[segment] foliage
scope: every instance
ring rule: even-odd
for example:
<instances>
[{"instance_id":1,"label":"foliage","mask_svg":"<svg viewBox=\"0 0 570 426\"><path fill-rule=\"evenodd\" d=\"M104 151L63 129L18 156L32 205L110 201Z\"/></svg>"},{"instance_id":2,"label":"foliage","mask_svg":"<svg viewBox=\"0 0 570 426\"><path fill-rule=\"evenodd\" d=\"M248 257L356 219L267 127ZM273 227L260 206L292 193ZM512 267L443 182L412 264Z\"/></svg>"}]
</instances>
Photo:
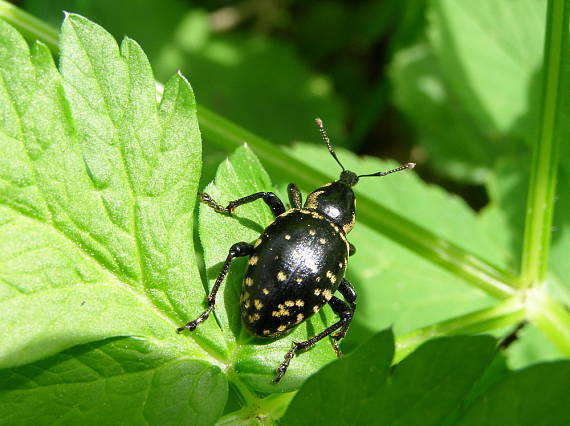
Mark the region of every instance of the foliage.
<instances>
[{"instance_id":1,"label":"foliage","mask_svg":"<svg viewBox=\"0 0 570 426\"><path fill-rule=\"evenodd\" d=\"M349 237L358 249L347 270L359 293L357 316L342 348L350 355L337 361L327 341L296 357L280 385L270 383L291 341L307 338L335 319L328 308L284 338L267 342L243 332L236 303L245 261L236 260L218 301L216 315L190 335L176 335L175 328L197 315L231 243L253 240L273 218L261 202L241 207L233 219L195 203L202 173L202 137L205 143L206 190L220 203L257 191L272 190L283 196L286 183L294 180L305 193L338 176L338 167L322 147L301 143L281 150L195 103L193 89L180 72L168 79L158 103L152 67L138 44L126 37L119 47L108 32L79 15L66 15L61 31L58 71L47 46L37 41L30 48L16 30L0 19L0 313L0 424L61 423L241 424L281 422L285 424L510 424L564 424L569 422L567 383L570 375L570 361L545 362L570 355L570 325L567 264L569 225L565 196L555 202L554 190L564 195L569 182L565 166L558 168L557 151L566 152L567 78L569 4L558 0L543 3L525 0L513 7L487 0L478 5L448 0L427 6L428 27L422 26L423 3L402 15L391 2L372 10L368 1L353 9L331 2L307 8L305 18L328 15L332 29L345 24L344 11L361 24L345 35L310 53L317 63L346 45L372 46L389 33L390 80L381 79L362 115L369 118L387 105L386 81L393 85L394 101L420 136L417 142L429 156L429 165L456 181L485 183L491 202L480 212L473 211L465 201L409 172L380 179L365 178L357 185L358 225ZM169 43L150 43L153 64L164 79L173 63L186 65L200 100L279 143L298 136L313 139L309 129L289 125L322 109L339 123L331 134L342 135L343 101L327 84L310 86L316 77L286 43L257 35L208 33L213 5L197 11L172 1L170 17L185 15ZM253 70L260 65L270 75L279 67L293 80L269 86L266 98L292 112L285 130L270 125L278 115L264 106ZM21 12L0 2L0 14L29 36L35 32L47 42L55 37ZM337 150L346 168L364 173L387 169L395 163ZM530 323L507 350L497 349L498 339L478 333L505 334L524 319ZM399 18L394 29L386 18L375 32L370 22L388 10ZM232 153L218 166L210 145ZM362 121L354 129L367 133L375 123ZM320 89L307 98L303 84ZM330 75L338 79L343 65L336 64ZM363 86L353 86L355 97L365 96ZM312 39L306 22L299 34ZM229 57L237 61L223 73ZM180 28L194 31L181 39ZM122 32L119 19L109 25ZM251 85L233 89L242 80ZM280 29L277 17L269 25ZM42 3L28 2L37 11ZM221 94L232 102L219 102Z\"/></svg>"}]
</instances>

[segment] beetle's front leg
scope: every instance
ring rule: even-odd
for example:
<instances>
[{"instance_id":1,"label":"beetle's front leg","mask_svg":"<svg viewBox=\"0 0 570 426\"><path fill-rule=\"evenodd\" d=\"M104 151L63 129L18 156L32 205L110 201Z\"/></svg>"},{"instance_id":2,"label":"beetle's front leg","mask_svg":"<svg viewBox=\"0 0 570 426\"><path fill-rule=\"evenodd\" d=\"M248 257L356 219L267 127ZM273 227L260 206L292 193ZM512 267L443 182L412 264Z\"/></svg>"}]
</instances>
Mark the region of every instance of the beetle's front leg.
<instances>
[{"instance_id":1,"label":"beetle's front leg","mask_svg":"<svg viewBox=\"0 0 570 426\"><path fill-rule=\"evenodd\" d=\"M273 192L258 192L236 200L230 201L226 207L219 204L207 193L198 193L202 202L211 207L218 212L227 213L232 216L234 210L239 206L245 204L255 201L261 198L269 207L275 217L280 215L286 211L283 203Z\"/></svg>"},{"instance_id":2,"label":"beetle's front leg","mask_svg":"<svg viewBox=\"0 0 570 426\"><path fill-rule=\"evenodd\" d=\"M253 246L245 242L240 242L233 245L230 249L228 255L212 289L208 297L208 306L204 312L194 320L189 322L184 326L177 329L177 333L187 330L191 331L195 330L197 326L206 320L209 316L215 305L215 299L220 286L228 272L232 260L236 258L250 255L253 251Z\"/></svg>"}]
</instances>

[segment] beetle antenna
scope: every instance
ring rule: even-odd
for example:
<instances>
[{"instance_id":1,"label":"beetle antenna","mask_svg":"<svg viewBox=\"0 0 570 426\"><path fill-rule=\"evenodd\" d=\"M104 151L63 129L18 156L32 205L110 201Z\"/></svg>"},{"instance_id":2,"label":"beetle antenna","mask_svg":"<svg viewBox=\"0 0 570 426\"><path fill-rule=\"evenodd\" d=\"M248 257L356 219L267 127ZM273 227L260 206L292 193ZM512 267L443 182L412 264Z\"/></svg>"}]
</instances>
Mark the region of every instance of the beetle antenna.
<instances>
[{"instance_id":1,"label":"beetle antenna","mask_svg":"<svg viewBox=\"0 0 570 426\"><path fill-rule=\"evenodd\" d=\"M330 153L336 161L341 167L344 172L345 169L344 167L337 157L335 152L330 142L330 140L324 128L323 121L319 118L315 118L315 122L320 132L321 136L323 140L327 146Z\"/></svg>"},{"instance_id":2,"label":"beetle antenna","mask_svg":"<svg viewBox=\"0 0 570 426\"><path fill-rule=\"evenodd\" d=\"M395 169L394 169L382 172L378 172L373 174L361 175L358 176L358 178L363 177L380 176L384 176L397 172L408 169L412 169L415 167L416 163L407 163Z\"/></svg>"}]
</instances>

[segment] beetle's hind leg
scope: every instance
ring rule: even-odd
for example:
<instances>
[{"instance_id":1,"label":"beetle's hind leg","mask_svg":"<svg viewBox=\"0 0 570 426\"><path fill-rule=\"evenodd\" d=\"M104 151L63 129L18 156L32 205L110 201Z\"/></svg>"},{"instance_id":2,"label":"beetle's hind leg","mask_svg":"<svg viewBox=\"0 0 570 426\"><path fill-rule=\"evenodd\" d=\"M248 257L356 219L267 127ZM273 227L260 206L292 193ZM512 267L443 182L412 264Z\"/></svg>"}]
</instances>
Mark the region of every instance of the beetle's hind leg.
<instances>
[{"instance_id":1,"label":"beetle's hind leg","mask_svg":"<svg viewBox=\"0 0 570 426\"><path fill-rule=\"evenodd\" d=\"M340 328L340 332L336 335L332 336L336 343L333 346L337 352L337 356L341 356L337 341L341 339L347 331L353 316L355 304L351 306L334 295L328 303L336 314L340 317L340 320L315 336L305 341L299 342L294 342L293 346L285 355L284 360L277 369L278 376L273 381L277 383L280 381L286 372L291 360L298 351L305 350L310 348L319 341L333 333ZM350 284L347 285L351 288Z\"/></svg>"},{"instance_id":2,"label":"beetle's hind leg","mask_svg":"<svg viewBox=\"0 0 570 426\"><path fill-rule=\"evenodd\" d=\"M229 202L227 206L225 207L219 204L207 193L199 193L201 201L218 212L227 213L232 216L234 210L239 206L245 204L255 201L261 198L269 207L275 217L276 217L285 212L285 208L282 201L272 192L259 192Z\"/></svg>"},{"instance_id":3,"label":"beetle's hind leg","mask_svg":"<svg viewBox=\"0 0 570 426\"><path fill-rule=\"evenodd\" d=\"M250 255L253 251L253 246L245 242L240 242L235 244L230 248L229 253L210 293L207 300L208 306L204 312L194 320L189 322L184 326L177 329L178 334L179 333L185 330L193 331L200 324L208 318L215 305L215 299L220 286L228 272L232 260L238 257L242 257Z\"/></svg>"},{"instance_id":4,"label":"beetle's hind leg","mask_svg":"<svg viewBox=\"0 0 570 426\"><path fill-rule=\"evenodd\" d=\"M338 290L342 295L348 304L350 306L343 302L344 308L350 309L353 316L356 309L356 301L357 295L356 291L349 281L343 279L339 285ZM339 332L331 336L332 338L332 345L337 357L341 357L342 353L339 346L339 342L346 334L350 325L351 321L347 321L341 328ZM331 305L332 308L335 313L340 316L339 311L335 310L335 307Z\"/></svg>"}]
</instances>

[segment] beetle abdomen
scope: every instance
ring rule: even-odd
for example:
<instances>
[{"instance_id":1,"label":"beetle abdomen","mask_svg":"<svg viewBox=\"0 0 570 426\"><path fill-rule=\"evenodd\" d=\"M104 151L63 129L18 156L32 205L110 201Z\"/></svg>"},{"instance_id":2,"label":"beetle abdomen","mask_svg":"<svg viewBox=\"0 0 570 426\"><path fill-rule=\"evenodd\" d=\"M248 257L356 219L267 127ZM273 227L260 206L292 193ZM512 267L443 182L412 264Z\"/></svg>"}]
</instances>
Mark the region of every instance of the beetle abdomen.
<instances>
[{"instance_id":1,"label":"beetle abdomen","mask_svg":"<svg viewBox=\"0 0 570 426\"><path fill-rule=\"evenodd\" d=\"M348 245L344 232L336 225L314 211L303 209L292 209L279 216L265 231L255 243L255 249L248 263L241 294L241 315L246 328L253 334L263 337L274 337L279 336L314 314L331 299L345 273L348 255Z\"/></svg>"}]
</instances>

